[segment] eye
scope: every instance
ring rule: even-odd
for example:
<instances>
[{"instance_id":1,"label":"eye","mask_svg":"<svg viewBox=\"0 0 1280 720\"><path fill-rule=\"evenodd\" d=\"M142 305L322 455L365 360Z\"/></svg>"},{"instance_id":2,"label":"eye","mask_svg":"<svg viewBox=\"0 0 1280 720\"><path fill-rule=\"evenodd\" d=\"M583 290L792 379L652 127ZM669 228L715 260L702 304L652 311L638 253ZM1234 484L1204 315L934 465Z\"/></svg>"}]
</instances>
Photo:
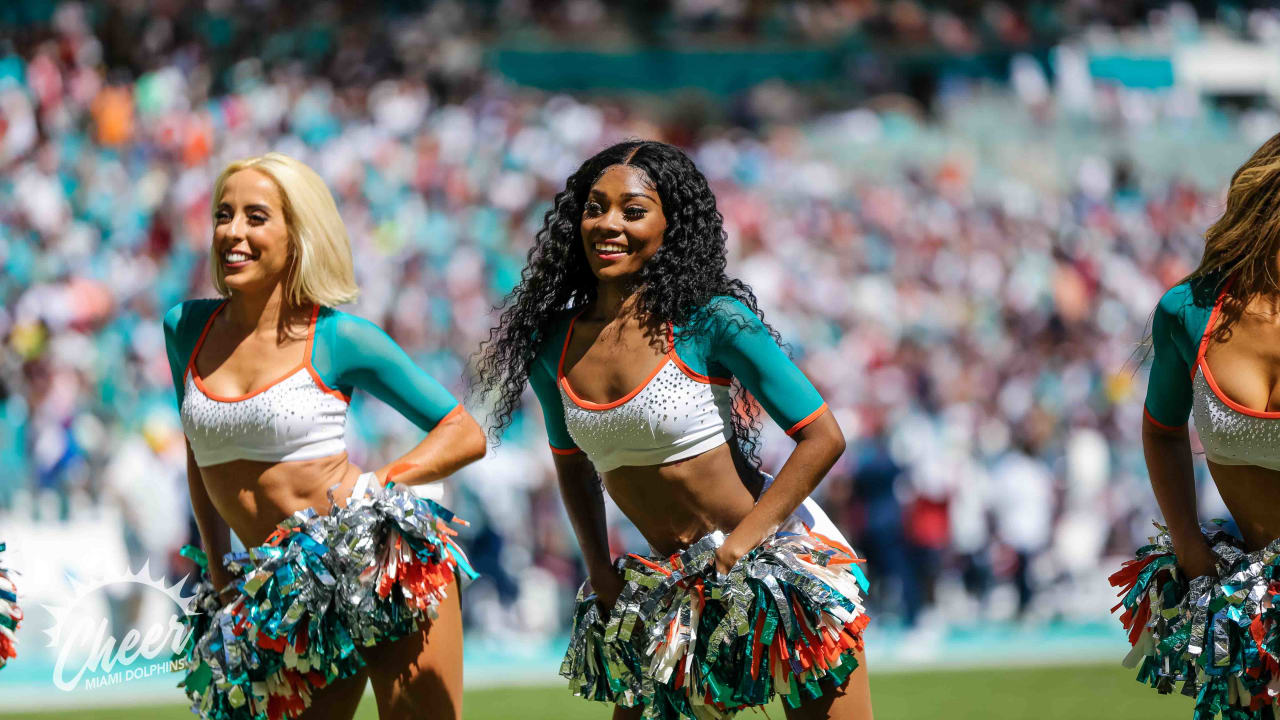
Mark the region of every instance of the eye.
<instances>
[{"instance_id":1,"label":"eye","mask_svg":"<svg viewBox=\"0 0 1280 720\"><path fill-rule=\"evenodd\" d=\"M254 213L249 215L249 219L255 224L261 224L266 222L267 218L264 214L260 213Z\"/></svg>"},{"instance_id":2,"label":"eye","mask_svg":"<svg viewBox=\"0 0 1280 720\"><path fill-rule=\"evenodd\" d=\"M215 222L220 223L228 221L230 218L230 213L225 210L218 210L214 216Z\"/></svg>"},{"instance_id":3,"label":"eye","mask_svg":"<svg viewBox=\"0 0 1280 720\"><path fill-rule=\"evenodd\" d=\"M584 214L591 216L598 215L602 212L602 208L600 204L594 201L589 201L584 206Z\"/></svg>"},{"instance_id":4,"label":"eye","mask_svg":"<svg viewBox=\"0 0 1280 720\"><path fill-rule=\"evenodd\" d=\"M628 206L624 211L624 216L628 219L634 220L642 218L646 213L645 208L633 205L634 206Z\"/></svg>"}]
</instances>

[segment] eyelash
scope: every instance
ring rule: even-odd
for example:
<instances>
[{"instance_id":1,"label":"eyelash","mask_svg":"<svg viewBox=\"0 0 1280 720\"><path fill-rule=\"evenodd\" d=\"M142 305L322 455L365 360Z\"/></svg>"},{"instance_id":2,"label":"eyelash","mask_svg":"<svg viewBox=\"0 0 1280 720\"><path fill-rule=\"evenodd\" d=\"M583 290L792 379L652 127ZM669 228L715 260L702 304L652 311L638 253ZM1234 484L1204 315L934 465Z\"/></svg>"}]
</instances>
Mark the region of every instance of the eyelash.
<instances>
[{"instance_id":1,"label":"eyelash","mask_svg":"<svg viewBox=\"0 0 1280 720\"><path fill-rule=\"evenodd\" d=\"M629 206L623 210L624 215L630 219L640 219L646 214L646 210L638 206ZM584 209L584 214L591 216L598 215L604 210L599 203L593 201L585 204Z\"/></svg>"},{"instance_id":2,"label":"eyelash","mask_svg":"<svg viewBox=\"0 0 1280 720\"><path fill-rule=\"evenodd\" d=\"M222 211L215 214L215 221L220 222L224 222L230 220L230 214L224 211ZM254 214L249 216L250 220L256 223L264 223L268 220L265 216L258 214Z\"/></svg>"}]
</instances>

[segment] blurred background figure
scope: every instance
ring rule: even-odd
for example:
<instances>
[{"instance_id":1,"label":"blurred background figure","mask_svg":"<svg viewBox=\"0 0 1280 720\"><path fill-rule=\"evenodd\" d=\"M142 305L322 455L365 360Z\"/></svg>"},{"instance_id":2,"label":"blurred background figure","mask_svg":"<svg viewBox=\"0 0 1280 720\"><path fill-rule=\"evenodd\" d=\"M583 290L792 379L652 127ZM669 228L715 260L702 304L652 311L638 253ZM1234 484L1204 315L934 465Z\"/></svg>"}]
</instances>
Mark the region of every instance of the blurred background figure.
<instances>
[{"instance_id":1,"label":"blurred background figure","mask_svg":"<svg viewBox=\"0 0 1280 720\"><path fill-rule=\"evenodd\" d=\"M1109 663L1123 640L1111 619L1107 570L1145 541L1156 513L1138 442L1144 377L1131 361L1159 295L1194 266L1232 170L1280 126L1280 12L1261 3L928 3L917 0L855 0L790 2L541 0L412 3L164 2L101 3L10 0L0 5L0 500L0 536L10 541L10 559L84 555L87 541L103 553L92 565L148 563L172 582L190 570L174 553L191 534L159 313L185 297L212 296L207 265L212 178L227 161L278 149L314 166L332 188L351 233L363 295L349 310L384 326L426 371L464 395L470 362L560 183L584 157L623 137L648 137L683 145L712 183L728 232L733 274L746 280L849 434L849 450L817 496L870 557L875 633L928 631L941 638L1018 624L1059 629ZM499 448L449 482L448 504L473 523L461 539L484 574L464 604L469 637L556 647L582 574L531 398ZM374 465L406 447L414 428L386 408L357 399L347 441L354 463ZM67 559L23 578L30 608L63 592L62 573L94 570ZM765 428L764 467L776 467L790 440ZM644 547L614 510L616 552ZM892 665L895 642L871 641L871 665ZM122 621L147 609L116 597ZM45 621L28 612L27 632Z\"/></svg>"}]
</instances>

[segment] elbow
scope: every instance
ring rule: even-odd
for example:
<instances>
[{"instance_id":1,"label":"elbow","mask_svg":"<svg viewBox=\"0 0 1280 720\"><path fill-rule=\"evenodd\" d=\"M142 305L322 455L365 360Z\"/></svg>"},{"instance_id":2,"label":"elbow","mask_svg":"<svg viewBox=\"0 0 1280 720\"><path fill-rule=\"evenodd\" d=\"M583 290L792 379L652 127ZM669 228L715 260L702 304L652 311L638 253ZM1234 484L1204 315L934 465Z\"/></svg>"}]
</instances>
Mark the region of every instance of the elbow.
<instances>
[{"instance_id":1,"label":"elbow","mask_svg":"<svg viewBox=\"0 0 1280 720\"><path fill-rule=\"evenodd\" d=\"M487 452L487 442L483 430L470 414L464 408L455 419L459 426L457 448L463 464L469 464L483 458Z\"/></svg>"}]
</instances>

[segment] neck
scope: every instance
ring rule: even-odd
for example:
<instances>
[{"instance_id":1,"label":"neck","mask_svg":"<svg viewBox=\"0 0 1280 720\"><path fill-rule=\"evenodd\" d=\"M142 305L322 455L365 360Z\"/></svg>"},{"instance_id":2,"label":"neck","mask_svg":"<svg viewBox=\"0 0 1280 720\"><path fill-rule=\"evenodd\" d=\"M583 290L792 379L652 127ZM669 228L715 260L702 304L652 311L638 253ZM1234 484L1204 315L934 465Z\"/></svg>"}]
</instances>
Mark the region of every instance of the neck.
<instances>
[{"instance_id":1,"label":"neck","mask_svg":"<svg viewBox=\"0 0 1280 720\"><path fill-rule=\"evenodd\" d=\"M596 313L602 317L610 319L618 317L633 310L638 300L640 285L619 280L618 282L599 283L596 300Z\"/></svg>"},{"instance_id":2,"label":"neck","mask_svg":"<svg viewBox=\"0 0 1280 720\"><path fill-rule=\"evenodd\" d=\"M276 284L268 291L259 293L245 292L232 292L226 308L226 316L233 326L247 333L259 330L277 330L288 323L293 317L298 309L285 300L282 284Z\"/></svg>"}]
</instances>

